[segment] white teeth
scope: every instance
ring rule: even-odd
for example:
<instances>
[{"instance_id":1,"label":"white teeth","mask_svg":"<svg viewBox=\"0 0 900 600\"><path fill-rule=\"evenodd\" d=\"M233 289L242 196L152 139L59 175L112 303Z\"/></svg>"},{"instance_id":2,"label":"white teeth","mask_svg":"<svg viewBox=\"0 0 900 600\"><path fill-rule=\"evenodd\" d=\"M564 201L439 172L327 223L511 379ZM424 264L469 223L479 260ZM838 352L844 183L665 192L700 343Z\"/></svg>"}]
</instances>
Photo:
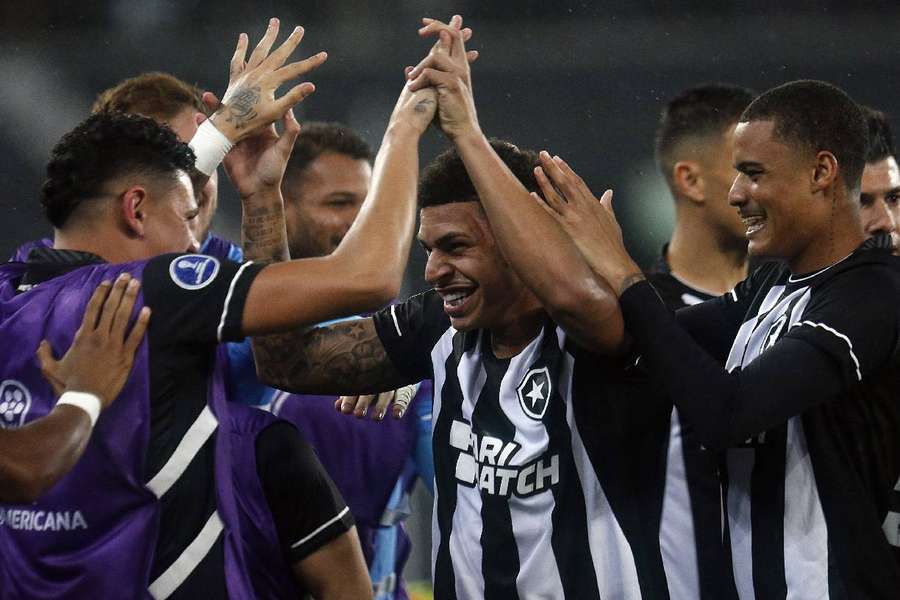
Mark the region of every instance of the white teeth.
<instances>
[{"instance_id":1,"label":"white teeth","mask_svg":"<svg viewBox=\"0 0 900 600\"><path fill-rule=\"evenodd\" d=\"M444 296L444 302L451 306L455 306L462 303L469 295L469 293L463 292L456 292Z\"/></svg>"},{"instance_id":2,"label":"white teeth","mask_svg":"<svg viewBox=\"0 0 900 600\"><path fill-rule=\"evenodd\" d=\"M763 216L749 216L745 217L742 217L742 221L746 228L746 234L750 235L764 229L766 222L766 218Z\"/></svg>"}]
</instances>

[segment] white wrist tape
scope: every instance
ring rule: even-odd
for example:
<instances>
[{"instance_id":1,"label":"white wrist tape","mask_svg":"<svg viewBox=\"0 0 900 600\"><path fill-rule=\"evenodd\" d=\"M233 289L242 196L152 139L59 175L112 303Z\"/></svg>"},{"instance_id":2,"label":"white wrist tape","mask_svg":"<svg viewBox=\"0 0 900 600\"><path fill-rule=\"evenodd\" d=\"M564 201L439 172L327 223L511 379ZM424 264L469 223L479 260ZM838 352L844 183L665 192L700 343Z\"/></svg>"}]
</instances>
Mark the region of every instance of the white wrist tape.
<instances>
[{"instance_id":1,"label":"white wrist tape","mask_svg":"<svg viewBox=\"0 0 900 600\"><path fill-rule=\"evenodd\" d=\"M196 170L210 177L233 146L226 136L219 131L208 118L199 127L189 144L196 156Z\"/></svg>"},{"instance_id":2,"label":"white wrist tape","mask_svg":"<svg viewBox=\"0 0 900 600\"><path fill-rule=\"evenodd\" d=\"M411 401L415 396L419 388L419 384L412 384L400 388L396 390L394 401L394 404L401 406L401 414L406 411Z\"/></svg>"},{"instance_id":3,"label":"white wrist tape","mask_svg":"<svg viewBox=\"0 0 900 600\"><path fill-rule=\"evenodd\" d=\"M62 394L57 402L57 406L65 404L75 406L87 412L91 422L91 428L95 425L101 410L101 402L99 398L93 394L82 392L69 391Z\"/></svg>"}]
</instances>

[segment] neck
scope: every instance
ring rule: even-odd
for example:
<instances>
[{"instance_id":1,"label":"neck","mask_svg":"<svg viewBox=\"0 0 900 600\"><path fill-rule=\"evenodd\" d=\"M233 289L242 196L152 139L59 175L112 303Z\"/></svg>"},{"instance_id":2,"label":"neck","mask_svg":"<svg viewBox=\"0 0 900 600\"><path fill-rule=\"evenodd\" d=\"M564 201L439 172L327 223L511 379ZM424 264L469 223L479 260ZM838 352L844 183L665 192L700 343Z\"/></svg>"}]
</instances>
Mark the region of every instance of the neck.
<instances>
[{"instance_id":1,"label":"neck","mask_svg":"<svg viewBox=\"0 0 900 600\"><path fill-rule=\"evenodd\" d=\"M490 341L492 350L495 356L502 359L513 357L523 350L539 333L545 317L545 313L539 305L524 311L516 311L514 316L498 326L490 328Z\"/></svg>"},{"instance_id":2,"label":"neck","mask_svg":"<svg viewBox=\"0 0 900 600\"><path fill-rule=\"evenodd\" d=\"M667 258L672 273L689 286L713 294L725 294L748 275L746 244L731 240L725 240L723 235L697 220L684 219L678 218L668 249Z\"/></svg>"},{"instance_id":3,"label":"neck","mask_svg":"<svg viewBox=\"0 0 900 600\"><path fill-rule=\"evenodd\" d=\"M64 231L56 229L54 237L54 249L87 252L97 255L109 263L121 263L136 259L127 252L128 243L112 243L109 239L96 235L96 232L85 232L68 230Z\"/></svg>"},{"instance_id":4,"label":"neck","mask_svg":"<svg viewBox=\"0 0 900 600\"><path fill-rule=\"evenodd\" d=\"M811 273L830 266L840 261L852 253L864 242L867 237L862 226L858 213L854 208L848 207L833 216L830 220L828 229L820 235L813 237L813 241L808 248L790 260L786 261L792 273L799 275Z\"/></svg>"}]
</instances>

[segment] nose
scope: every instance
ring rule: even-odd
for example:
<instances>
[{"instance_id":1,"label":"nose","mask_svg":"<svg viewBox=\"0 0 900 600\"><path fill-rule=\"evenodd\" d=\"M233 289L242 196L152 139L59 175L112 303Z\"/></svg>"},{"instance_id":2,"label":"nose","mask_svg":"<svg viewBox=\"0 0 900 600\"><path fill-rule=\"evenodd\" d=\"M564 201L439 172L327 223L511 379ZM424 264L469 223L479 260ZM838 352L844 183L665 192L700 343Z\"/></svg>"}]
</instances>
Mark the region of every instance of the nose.
<instances>
[{"instance_id":1,"label":"nose","mask_svg":"<svg viewBox=\"0 0 900 600\"><path fill-rule=\"evenodd\" d=\"M894 218L883 199L879 199L874 202L869 210L868 220L864 223L865 232L870 236L880 233L895 233L897 226Z\"/></svg>"},{"instance_id":2,"label":"nose","mask_svg":"<svg viewBox=\"0 0 900 600\"><path fill-rule=\"evenodd\" d=\"M190 253L199 253L201 245L199 243L193 230L189 229L188 231L190 239L189 238L188 251Z\"/></svg>"},{"instance_id":3,"label":"nose","mask_svg":"<svg viewBox=\"0 0 900 600\"><path fill-rule=\"evenodd\" d=\"M746 187L743 181L744 177L740 172L735 178L728 193L728 201L730 206L737 207L741 207L747 203Z\"/></svg>"},{"instance_id":4,"label":"nose","mask_svg":"<svg viewBox=\"0 0 900 600\"><path fill-rule=\"evenodd\" d=\"M441 252L435 250L430 253L427 258L424 275L425 280L431 285L435 285L452 274L453 269Z\"/></svg>"}]
</instances>

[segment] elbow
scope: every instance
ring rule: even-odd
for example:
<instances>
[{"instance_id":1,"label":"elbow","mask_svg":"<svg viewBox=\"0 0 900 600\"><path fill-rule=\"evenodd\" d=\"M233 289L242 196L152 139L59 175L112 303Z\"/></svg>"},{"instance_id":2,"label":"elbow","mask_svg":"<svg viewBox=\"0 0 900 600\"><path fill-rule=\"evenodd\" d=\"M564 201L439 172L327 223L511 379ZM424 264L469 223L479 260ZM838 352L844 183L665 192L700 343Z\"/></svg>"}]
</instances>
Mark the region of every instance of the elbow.
<instances>
[{"instance_id":1,"label":"elbow","mask_svg":"<svg viewBox=\"0 0 900 600\"><path fill-rule=\"evenodd\" d=\"M11 504L30 504L36 501L43 493L47 487L43 478L33 473L32 469L22 466L23 467L10 469L4 474L2 487L3 491L0 495L0 502Z\"/></svg>"}]
</instances>

